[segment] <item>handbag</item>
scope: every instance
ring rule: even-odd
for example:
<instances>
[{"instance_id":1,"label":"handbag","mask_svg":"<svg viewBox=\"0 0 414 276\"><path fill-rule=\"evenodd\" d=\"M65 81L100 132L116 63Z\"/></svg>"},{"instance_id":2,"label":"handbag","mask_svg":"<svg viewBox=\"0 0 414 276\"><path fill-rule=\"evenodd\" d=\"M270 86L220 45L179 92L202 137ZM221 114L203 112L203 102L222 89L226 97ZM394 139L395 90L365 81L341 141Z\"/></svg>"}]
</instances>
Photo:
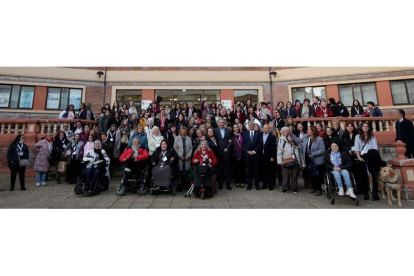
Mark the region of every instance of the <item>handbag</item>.
<instances>
[{"instance_id":1,"label":"handbag","mask_svg":"<svg viewBox=\"0 0 414 276\"><path fill-rule=\"evenodd\" d=\"M318 176L319 174L318 170L317 170L315 162L314 162L312 158L309 163L309 167L308 169L312 176Z\"/></svg>"},{"instance_id":2,"label":"handbag","mask_svg":"<svg viewBox=\"0 0 414 276\"><path fill-rule=\"evenodd\" d=\"M361 161L356 157L354 158L354 162L357 164L361 163ZM362 154L362 152L365 147L366 143L365 143L361 149L360 153L361 152Z\"/></svg>"},{"instance_id":3,"label":"handbag","mask_svg":"<svg viewBox=\"0 0 414 276\"><path fill-rule=\"evenodd\" d=\"M58 167L57 171L61 173L62 173L66 172L67 164L67 162L65 161L61 161L58 163Z\"/></svg>"},{"instance_id":4,"label":"handbag","mask_svg":"<svg viewBox=\"0 0 414 276\"><path fill-rule=\"evenodd\" d=\"M29 163L28 159L20 159L19 162L19 166L22 167L26 167L30 164Z\"/></svg>"},{"instance_id":5,"label":"handbag","mask_svg":"<svg viewBox=\"0 0 414 276\"><path fill-rule=\"evenodd\" d=\"M297 165L298 164L297 159L292 157L293 158L287 158L283 159L283 167L286 168L291 168ZM292 152L291 156L297 156L294 153L293 145L291 146ZM286 142L285 140L283 144L283 149L285 148Z\"/></svg>"}]
</instances>

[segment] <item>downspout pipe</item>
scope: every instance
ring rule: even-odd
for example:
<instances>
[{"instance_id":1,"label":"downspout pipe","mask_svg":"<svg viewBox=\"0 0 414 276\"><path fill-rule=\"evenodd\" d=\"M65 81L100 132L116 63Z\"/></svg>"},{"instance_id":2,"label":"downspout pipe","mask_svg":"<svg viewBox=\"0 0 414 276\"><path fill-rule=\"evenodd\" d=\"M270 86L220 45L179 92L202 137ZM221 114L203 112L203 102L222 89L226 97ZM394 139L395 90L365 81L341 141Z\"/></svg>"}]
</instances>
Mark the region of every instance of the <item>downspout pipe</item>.
<instances>
[{"instance_id":1,"label":"downspout pipe","mask_svg":"<svg viewBox=\"0 0 414 276\"><path fill-rule=\"evenodd\" d=\"M102 106L105 106L106 92L106 83L107 71L107 67L105 67L104 78L104 83L103 98L103 102Z\"/></svg>"},{"instance_id":2,"label":"downspout pipe","mask_svg":"<svg viewBox=\"0 0 414 276\"><path fill-rule=\"evenodd\" d=\"M271 67L269 67L269 72L267 73L269 73L270 89L270 97L271 95L270 99L271 97L272 108L274 107L273 104L274 106L273 97L273 84L271 72Z\"/></svg>"}]
</instances>

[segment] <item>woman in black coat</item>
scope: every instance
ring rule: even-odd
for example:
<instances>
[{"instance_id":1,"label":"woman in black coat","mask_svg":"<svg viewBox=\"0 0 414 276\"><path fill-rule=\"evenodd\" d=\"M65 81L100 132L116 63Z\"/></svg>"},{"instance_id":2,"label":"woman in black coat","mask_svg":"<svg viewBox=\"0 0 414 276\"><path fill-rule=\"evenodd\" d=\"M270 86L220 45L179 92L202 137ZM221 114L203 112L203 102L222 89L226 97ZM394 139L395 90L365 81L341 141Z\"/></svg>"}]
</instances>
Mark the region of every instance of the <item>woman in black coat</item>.
<instances>
[{"instance_id":1,"label":"woman in black coat","mask_svg":"<svg viewBox=\"0 0 414 276\"><path fill-rule=\"evenodd\" d=\"M10 145L7 154L8 162L8 166L11 172L11 185L9 190L12 191L14 190L17 174L19 172L20 190L24 191L26 190L25 185L25 173L26 167L20 165L20 160L23 159L29 160L29 151L27 146L24 142L24 135L17 135L16 137Z\"/></svg>"},{"instance_id":2,"label":"woman in black coat","mask_svg":"<svg viewBox=\"0 0 414 276\"><path fill-rule=\"evenodd\" d=\"M158 178L157 181L165 182L166 181L173 181L176 177L176 172L178 169L178 156L175 151L172 147L170 148L169 144L166 140L162 140L158 148L154 152L151 157L150 162L150 168L151 176ZM171 169L169 173L163 170L164 164L171 167ZM160 164L160 166L157 165Z\"/></svg>"},{"instance_id":3,"label":"woman in black coat","mask_svg":"<svg viewBox=\"0 0 414 276\"><path fill-rule=\"evenodd\" d=\"M62 131L56 135L53 144L52 157L54 161L58 162L62 161L62 156L63 152L66 150L68 143L69 145L69 141L66 137L66 133ZM62 182L60 181L62 173L57 171L56 174L56 179L58 185Z\"/></svg>"},{"instance_id":4,"label":"woman in black coat","mask_svg":"<svg viewBox=\"0 0 414 276\"><path fill-rule=\"evenodd\" d=\"M349 112L346 106L344 106L344 104L342 102L338 101L337 104L339 108L339 116L344 117L349 117Z\"/></svg>"},{"instance_id":5,"label":"woman in black coat","mask_svg":"<svg viewBox=\"0 0 414 276\"><path fill-rule=\"evenodd\" d=\"M363 108L358 100L354 100L353 105L351 109L351 117L362 117L362 113L364 112Z\"/></svg>"}]
</instances>

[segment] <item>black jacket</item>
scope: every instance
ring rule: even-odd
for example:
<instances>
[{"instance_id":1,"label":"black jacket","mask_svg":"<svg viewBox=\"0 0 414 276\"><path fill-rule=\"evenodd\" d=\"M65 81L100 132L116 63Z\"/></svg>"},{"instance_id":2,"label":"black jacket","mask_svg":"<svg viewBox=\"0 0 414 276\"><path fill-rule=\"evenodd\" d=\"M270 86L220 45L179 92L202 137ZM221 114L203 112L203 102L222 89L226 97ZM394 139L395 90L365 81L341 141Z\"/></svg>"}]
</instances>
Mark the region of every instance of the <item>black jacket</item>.
<instances>
[{"instance_id":1,"label":"black jacket","mask_svg":"<svg viewBox=\"0 0 414 276\"><path fill-rule=\"evenodd\" d=\"M339 146L341 147L341 144L338 136L332 136L332 138L330 138L326 137L324 140L325 145L326 149L326 150L330 150L331 148L331 144L335 142Z\"/></svg>"},{"instance_id":2,"label":"black jacket","mask_svg":"<svg viewBox=\"0 0 414 276\"><path fill-rule=\"evenodd\" d=\"M396 123L396 136L395 141L400 140L405 143L406 143L407 151L410 150L410 153L414 146L414 127L413 123L405 118L404 118L401 123L398 120Z\"/></svg>"},{"instance_id":3,"label":"black jacket","mask_svg":"<svg viewBox=\"0 0 414 276\"><path fill-rule=\"evenodd\" d=\"M176 153L174 149L170 148L168 149L167 150L167 160L168 160L167 164L170 165L171 168L176 169L178 159L178 155ZM161 148L159 146L152 155L150 163L151 163L151 167L152 167L156 166L159 162L160 161L159 158L161 152ZM171 158L175 158L173 162L170 162ZM155 163L155 165L152 164Z\"/></svg>"},{"instance_id":4,"label":"black jacket","mask_svg":"<svg viewBox=\"0 0 414 276\"><path fill-rule=\"evenodd\" d=\"M275 128L279 129L280 131L285 125L285 123L282 117L281 118L276 120L277 119L273 120Z\"/></svg>"},{"instance_id":5,"label":"black jacket","mask_svg":"<svg viewBox=\"0 0 414 276\"><path fill-rule=\"evenodd\" d=\"M262 141L262 150L261 154L263 158L263 160L268 161L270 161L270 158L274 158L276 161L276 139L269 131L265 144L263 144L263 138L264 133L261 133L259 139L261 139Z\"/></svg>"},{"instance_id":6,"label":"black jacket","mask_svg":"<svg viewBox=\"0 0 414 276\"><path fill-rule=\"evenodd\" d=\"M356 134L353 135L352 140L349 135L344 133L341 138L341 150L349 153L349 152L354 145L355 144L355 140Z\"/></svg>"},{"instance_id":7,"label":"black jacket","mask_svg":"<svg viewBox=\"0 0 414 276\"><path fill-rule=\"evenodd\" d=\"M343 171L344 169L348 170L352 168L353 164L349 154L345 153L346 152L341 151L341 165L339 166ZM327 150L325 154L325 160L324 162L327 169L327 170L332 171L334 167L333 163L331 162L330 153L331 155L331 150Z\"/></svg>"},{"instance_id":8,"label":"black jacket","mask_svg":"<svg viewBox=\"0 0 414 276\"><path fill-rule=\"evenodd\" d=\"M10 145L10 146L7 153L8 164L9 168L12 168L19 167L19 159L18 152L19 150L17 146L17 143L14 143ZM29 159L29 152L28 148L26 144L23 144L22 148L23 156L20 157L20 159Z\"/></svg>"},{"instance_id":9,"label":"black jacket","mask_svg":"<svg viewBox=\"0 0 414 276\"><path fill-rule=\"evenodd\" d=\"M104 143L102 140L102 147L105 151L110 159L111 158L112 158L113 153L114 151L114 147L112 143L111 141L110 143L109 137Z\"/></svg>"},{"instance_id":10,"label":"black jacket","mask_svg":"<svg viewBox=\"0 0 414 276\"><path fill-rule=\"evenodd\" d=\"M337 117L340 116L340 107L336 104L328 104L328 106L331 110L333 114L333 117Z\"/></svg>"},{"instance_id":11,"label":"black jacket","mask_svg":"<svg viewBox=\"0 0 414 276\"><path fill-rule=\"evenodd\" d=\"M219 155L219 148L217 139L216 138L216 142L215 142L209 138L206 138L207 144L208 142L208 147L212 150L216 157ZM196 149L194 149L193 153L195 153Z\"/></svg>"},{"instance_id":12,"label":"black jacket","mask_svg":"<svg viewBox=\"0 0 414 276\"><path fill-rule=\"evenodd\" d=\"M339 116L344 117L349 117L349 112L347 108L345 107L343 107L343 108L339 110Z\"/></svg>"},{"instance_id":13,"label":"black jacket","mask_svg":"<svg viewBox=\"0 0 414 276\"><path fill-rule=\"evenodd\" d=\"M164 135L163 134L164 139L168 141L168 145L171 147L173 147L175 138L171 130L167 130L169 131L166 131Z\"/></svg>"},{"instance_id":14,"label":"black jacket","mask_svg":"<svg viewBox=\"0 0 414 276\"><path fill-rule=\"evenodd\" d=\"M351 117L356 117L354 116L358 115L357 109L359 111L359 115L363 115L362 114L364 111L362 107L360 106L357 107L353 106L351 108Z\"/></svg>"},{"instance_id":15,"label":"black jacket","mask_svg":"<svg viewBox=\"0 0 414 276\"><path fill-rule=\"evenodd\" d=\"M65 138L63 141L60 139L56 139L53 143L52 156L53 160L58 161L62 160L62 154L66 149L67 144L68 146L69 140Z\"/></svg>"}]
</instances>

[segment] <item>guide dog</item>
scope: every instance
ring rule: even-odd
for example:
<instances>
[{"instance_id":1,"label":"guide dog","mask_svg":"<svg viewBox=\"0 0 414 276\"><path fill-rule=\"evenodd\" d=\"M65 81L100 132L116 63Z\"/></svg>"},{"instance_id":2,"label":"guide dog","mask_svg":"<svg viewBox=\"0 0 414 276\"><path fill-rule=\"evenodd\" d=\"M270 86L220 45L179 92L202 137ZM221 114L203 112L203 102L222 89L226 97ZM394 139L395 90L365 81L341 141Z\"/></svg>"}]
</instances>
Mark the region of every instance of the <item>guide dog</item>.
<instances>
[{"instance_id":1,"label":"guide dog","mask_svg":"<svg viewBox=\"0 0 414 276\"><path fill-rule=\"evenodd\" d=\"M383 199L387 199L385 197L384 191L386 188L388 204L392 206L392 201L396 201L392 194L393 190L397 190L398 206L402 208L401 197L401 189L402 183L400 175L396 171L391 168L387 167L382 167L379 176L379 181L381 189Z\"/></svg>"}]
</instances>

